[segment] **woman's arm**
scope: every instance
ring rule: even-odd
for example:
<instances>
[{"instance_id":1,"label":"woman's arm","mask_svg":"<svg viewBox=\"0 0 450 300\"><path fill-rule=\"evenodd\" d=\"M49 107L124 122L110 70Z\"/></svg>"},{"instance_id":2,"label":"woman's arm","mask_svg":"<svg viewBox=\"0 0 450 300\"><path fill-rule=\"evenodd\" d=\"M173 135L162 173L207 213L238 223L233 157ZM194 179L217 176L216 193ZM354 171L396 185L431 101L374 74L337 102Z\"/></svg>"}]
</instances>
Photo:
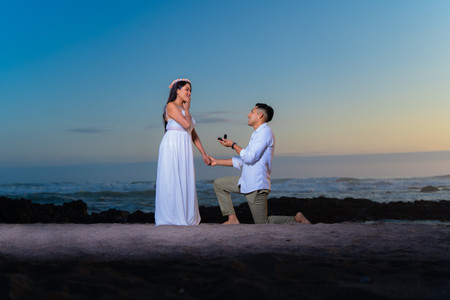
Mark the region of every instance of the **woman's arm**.
<instances>
[{"instance_id":1,"label":"woman's arm","mask_svg":"<svg viewBox=\"0 0 450 300\"><path fill-rule=\"evenodd\" d=\"M209 157L206 153L203 147L200 139L198 135L195 130L194 128L192 131L192 140L194 144L202 155L203 159L205 164L209 165L211 163Z\"/></svg>"},{"instance_id":2,"label":"woman's arm","mask_svg":"<svg viewBox=\"0 0 450 300\"><path fill-rule=\"evenodd\" d=\"M189 129L192 123L192 120L189 109L191 107L188 105L184 105L185 112L184 116L181 111L174 102L169 102L167 105L167 117L169 117L173 119L185 129Z\"/></svg>"}]
</instances>

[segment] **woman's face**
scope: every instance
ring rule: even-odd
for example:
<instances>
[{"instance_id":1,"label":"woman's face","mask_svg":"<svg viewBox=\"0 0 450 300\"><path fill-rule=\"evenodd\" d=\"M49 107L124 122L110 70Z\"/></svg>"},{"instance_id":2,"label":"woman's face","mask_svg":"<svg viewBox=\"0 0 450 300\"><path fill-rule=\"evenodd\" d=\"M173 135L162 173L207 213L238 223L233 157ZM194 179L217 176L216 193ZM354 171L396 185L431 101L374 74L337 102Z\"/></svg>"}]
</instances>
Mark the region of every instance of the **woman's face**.
<instances>
[{"instance_id":1,"label":"woman's face","mask_svg":"<svg viewBox=\"0 0 450 300\"><path fill-rule=\"evenodd\" d=\"M181 88L182 89L177 90L177 94L178 98L179 98L184 102L186 102L190 100L191 98L191 85L188 83Z\"/></svg>"}]
</instances>

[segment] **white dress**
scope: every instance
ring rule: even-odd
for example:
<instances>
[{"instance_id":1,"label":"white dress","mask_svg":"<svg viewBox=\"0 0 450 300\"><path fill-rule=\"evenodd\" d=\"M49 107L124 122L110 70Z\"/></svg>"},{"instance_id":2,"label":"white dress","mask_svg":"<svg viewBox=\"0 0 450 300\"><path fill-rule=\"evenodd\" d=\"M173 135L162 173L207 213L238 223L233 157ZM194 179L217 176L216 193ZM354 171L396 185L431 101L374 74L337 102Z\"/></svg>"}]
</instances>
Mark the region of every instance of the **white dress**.
<instances>
[{"instance_id":1,"label":"white dress","mask_svg":"<svg viewBox=\"0 0 450 300\"><path fill-rule=\"evenodd\" d=\"M195 179L195 172L194 168L192 140L191 134L195 123L193 118L191 127L187 131L173 119L168 119L166 130L160 145L159 150L156 185L155 208L155 225L198 225L201 220L198 207ZM182 110L183 115L186 113Z\"/></svg>"}]
</instances>

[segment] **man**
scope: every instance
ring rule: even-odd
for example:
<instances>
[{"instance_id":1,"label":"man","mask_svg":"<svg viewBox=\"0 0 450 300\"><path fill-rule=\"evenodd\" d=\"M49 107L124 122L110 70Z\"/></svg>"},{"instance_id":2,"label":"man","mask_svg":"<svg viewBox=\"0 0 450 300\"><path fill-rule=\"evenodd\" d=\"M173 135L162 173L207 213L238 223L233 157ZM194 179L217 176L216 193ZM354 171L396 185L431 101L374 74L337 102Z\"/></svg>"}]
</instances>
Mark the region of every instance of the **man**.
<instances>
[{"instance_id":1,"label":"man","mask_svg":"<svg viewBox=\"0 0 450 300\"><path fill-rule=\"evenodd\" d=\"M214 183L214 188L223 215L228 216L228 220L224 224L239 224L239 221L235 213L230 195L230 193L240 193L245 195L247 199L255 224L272 223L279 224L283 223L294 222L311 224L300 211L295 216L267 216L267 198L271 188L270 177L275 141L273 133L267 123L271 121L274 113L273 109L268 104L257 103L248 115L248 125L254 128L251 138L247 147L244 149L231 140L223 139L219 141L223 146L232 148L239 155L229 159L216 159L210 156L211 166L221 165L242 169L241 176L233 176L216 179Z\"/></svg>"}]
</instances>

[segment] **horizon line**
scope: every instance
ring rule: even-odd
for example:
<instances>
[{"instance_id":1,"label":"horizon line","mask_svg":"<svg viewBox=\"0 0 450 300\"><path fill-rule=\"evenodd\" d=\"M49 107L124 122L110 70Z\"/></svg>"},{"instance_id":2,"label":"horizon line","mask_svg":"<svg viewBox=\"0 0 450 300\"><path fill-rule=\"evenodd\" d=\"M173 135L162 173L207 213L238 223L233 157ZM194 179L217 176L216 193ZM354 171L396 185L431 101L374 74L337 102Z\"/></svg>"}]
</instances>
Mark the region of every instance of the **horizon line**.
<instances>
[{"instance_id":1,"label":"horizon line","mask_svg":"<svg viewBox=\"0 0 450 300\"><path fill-rule=\"evenodd\" d=\"M436 153L445 154L450 154L450 150L439 150L437 151L407 152L395 152L373 153L345 154L316 155L307 155L299 153L292 153L276 155L275 154L274 159L281 158L303 158L307 159L320 158L352 157L375 156L398 155L415 155L438 154ZM103 162L80 163L66 164L58 164L40 165L18 166L0 166L0 169L15 169L38 168L48 168L71 167L78 167L100 165L98 166L119 165L127 165L147 163L156 163L157 159L155 160L138 161L128 162L111 161ZM194 159L199 159L199 156L194 155Z\"/></svg>"}]
</instances>

